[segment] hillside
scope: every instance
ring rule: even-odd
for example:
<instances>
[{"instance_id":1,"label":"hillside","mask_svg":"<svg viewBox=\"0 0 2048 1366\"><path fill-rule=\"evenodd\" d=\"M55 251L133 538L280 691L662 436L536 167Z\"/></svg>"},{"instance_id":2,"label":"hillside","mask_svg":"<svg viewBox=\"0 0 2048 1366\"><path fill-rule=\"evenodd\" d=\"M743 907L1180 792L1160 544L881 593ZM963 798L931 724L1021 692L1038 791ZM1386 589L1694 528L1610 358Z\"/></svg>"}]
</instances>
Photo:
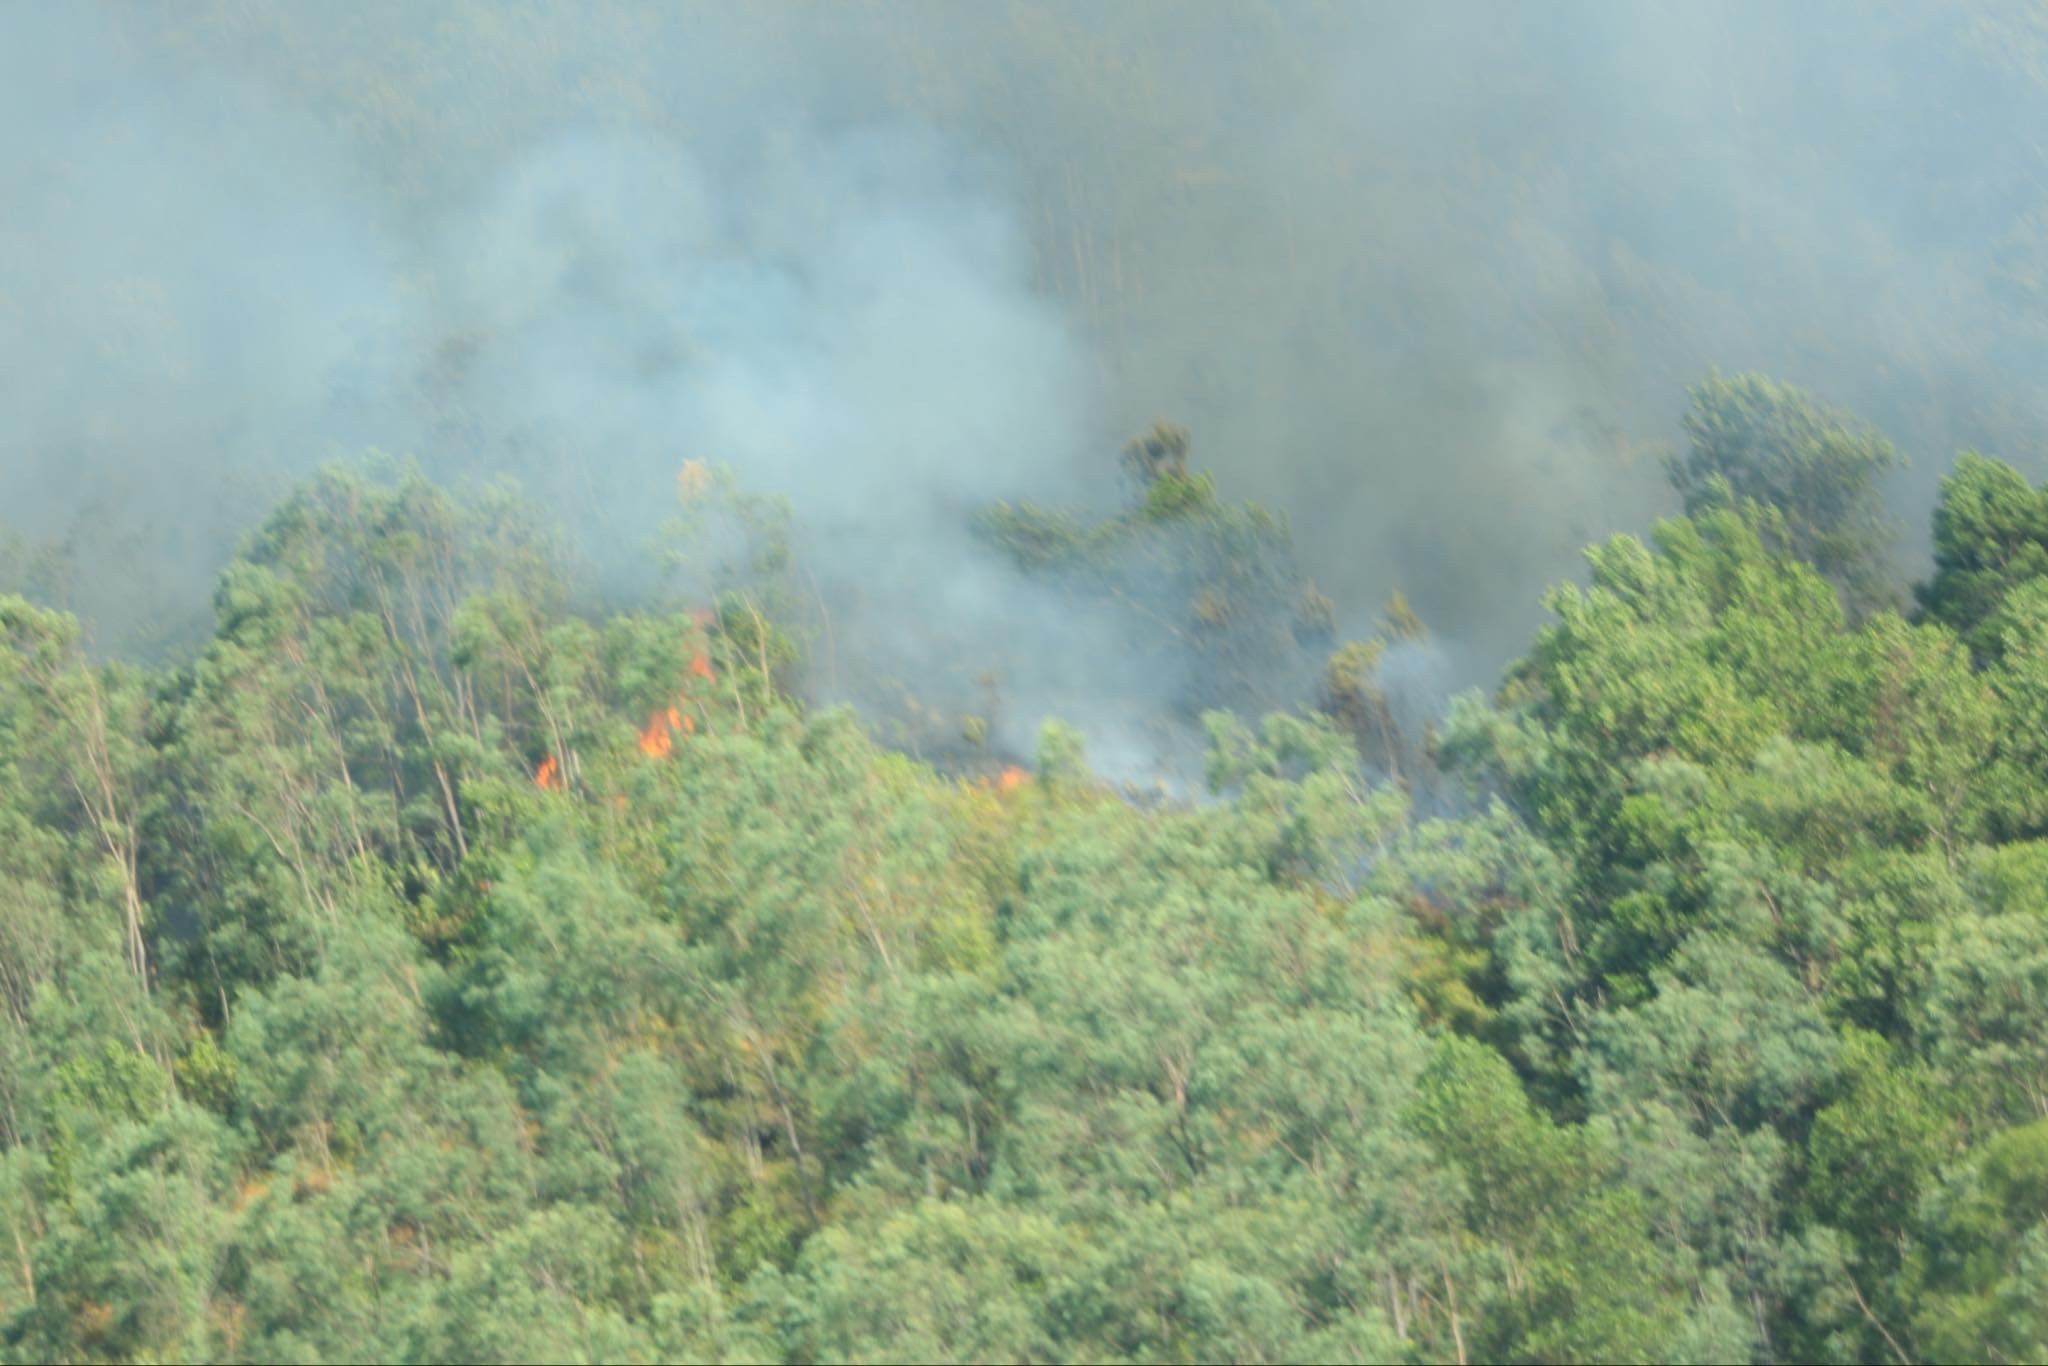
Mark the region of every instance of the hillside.
<instances>
[{"instance_id":1,"label":"hillside","mask_svg":"<svg viewBox=\"0 0 2048 1366\"><path fill-rule=\"evenodd\" d=\"M1997 460L1962 455L1933 514L1936 571L1916 597L1873 577L1886 531L1869 492L1890 448L1792 390L1741 377L1695 390L1684 516L1603 544L1494 696L1467 695L1426 735L1392 724L1376 668L1420 627L1396 604L1378 637L1340 646L1284 558L1279 524L1222 504L1186 469L1142 470L1140 511L1104 525L1011 505L983 533L1085 596L1153 590L1214 627L1214 659L1313 649L1275 667L1321 707L1239 716L1265 695L1255 669L1172 703L1207 711L1209 798L1139 801L1092 773L1080 731L1049 722L1025 764L962 741L943 772L872 739L851 710L806 702L818 647L773 591L783 560L753 558L713 602L590 615L534 516L506 493L459 497L403 472L329 468L277 507L218 582L211 637L188 659L155 669L92 658L72 617L0 597L0 1303L0 1353L10 1360L2018 1360L2048 1356L2048 498Z\"/></svg>"}]
</instances>

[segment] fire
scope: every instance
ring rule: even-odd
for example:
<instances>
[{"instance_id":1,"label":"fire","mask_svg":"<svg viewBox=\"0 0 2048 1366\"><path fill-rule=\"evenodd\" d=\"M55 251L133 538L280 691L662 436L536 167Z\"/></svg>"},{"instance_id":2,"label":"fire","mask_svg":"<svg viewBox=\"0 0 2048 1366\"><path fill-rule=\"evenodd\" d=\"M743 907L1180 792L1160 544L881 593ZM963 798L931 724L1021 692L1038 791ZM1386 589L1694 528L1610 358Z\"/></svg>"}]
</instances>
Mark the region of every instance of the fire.
<instances>
[{"instance_id":1,"label":"fire","mask_svg":"<svg viewBox=\"0 0 2048 1366\"><path fill-rule=\"evenodd\" d=\"M672 739L670 731L661 724L661 719L658 715L641 734L639 738L639 747L642 753L651 758L666 757L672 750Z\"/></svg>"},{"instance_id":2,"label":"fire","mask_svg":"<svg viewBox=\"0 0 2048 1366\"><path fill-rule=\"evenodd\" d=\"M711 489L715 481L712 471L703 460L691 459L684 462L679 473L677 484L679 501L687 505L695 502Z\"/></svg>"},{"instance_id":3,"label":"fire","mask_svg":"<svg viewBox=\"0 0 2048 1366\"><path fill-rule=\"evenodd\" d=\"M542 789L556 791L562 790L563 784L559 772L556 758L551 754L542 761L533 778L537 786Z\"/></svg>"},{"instance_id":4,"label":"fire","mask_svg":"<svg viewBox=\"0 0 2048 1366\"><path fill-rule=\"evenodd\" d=\"M665 758L672 750L674 736L679 733L685 736L695 734L696 724L694 716L683 713L678 707L671 707L656 711L639 737L638 744L642 753L651 758Z\"/></svg>"},{"instance_id":5,"label":"fire","mask_svg":"<svg viewBox=\"0 0 2048 1366\"><path fill-rule=\"evenodd\" d=\"M674 704L655 710L638 737L639 750L649 758L664 758L672 753L675 737L694 735L697 729L696 718L683 710L681 705ZM698 652L689 661L688 674L715 683L714 671L706 655Z\"/></svg>"},{"instance_id":6,"label":"fire","mask_svg":"<svg viewBox=\"0 0 2048 1366\"><path fill-rule=\"evenodd\" d=\"M1014 791L1029 781L1029 774L1022 768L1013 765L1005 768L998 778L997 785L999 791L1005 793Z\"/></svg>"}]
</instances>

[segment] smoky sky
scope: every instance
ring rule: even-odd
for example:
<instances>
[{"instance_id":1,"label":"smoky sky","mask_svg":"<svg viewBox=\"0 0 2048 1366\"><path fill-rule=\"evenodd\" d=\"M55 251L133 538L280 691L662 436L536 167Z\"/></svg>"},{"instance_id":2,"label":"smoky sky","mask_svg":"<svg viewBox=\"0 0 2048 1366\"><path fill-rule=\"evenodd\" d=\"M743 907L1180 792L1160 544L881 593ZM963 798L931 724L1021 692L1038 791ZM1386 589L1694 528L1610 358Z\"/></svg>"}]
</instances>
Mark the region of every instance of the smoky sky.
<instances>
[{"instance_id":1,"label":"smoky sky","mask_svg":"<svg viewBox=\"0 0 2048 1366\"><path fill-rule=\"evenodd\" d=\"M1115 707L1116 626L1002 573L964 533L972 508L997 497L1107 504L1120 440L1162 416L1194 430L1194 464L1289 517L1304 567L1361 631L1390 590L1404 590L1471 683L1527 643L1544 585L1578 573L1580 546L1675 510L1660 473L1691 385L1710 369L1768 371L1878 422L1914 462L1892 491L1915 572L1932 488L1957 448L1981 447L2041 477L2048 360L2048 26L2028 7L1960 4L955 4L296 3L229 0L180 6L8 5L0 28L0 527L67 555L73 603L113 647L150 649L204 621L210 577L269 504L318 461L383 448L442 476L514 474L623 592L689 458L730 465L750 487L791 498L827 595L875 676L964 676L998 643L1022 674L1017 713Z\"/></svg>"}]
</instances>

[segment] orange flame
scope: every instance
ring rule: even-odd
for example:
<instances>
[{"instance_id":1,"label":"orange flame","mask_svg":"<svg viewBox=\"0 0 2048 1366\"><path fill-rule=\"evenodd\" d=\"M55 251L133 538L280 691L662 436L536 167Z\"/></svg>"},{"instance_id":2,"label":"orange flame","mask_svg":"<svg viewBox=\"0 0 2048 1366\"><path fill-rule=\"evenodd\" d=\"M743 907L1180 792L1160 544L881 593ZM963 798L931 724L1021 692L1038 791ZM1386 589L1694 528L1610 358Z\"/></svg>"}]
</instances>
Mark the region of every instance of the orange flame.
<instances>
[{"instance_id":1,"label":"orange flame","mask_svg":"<svg viewBox=\"0 0 2048 1366\"><path fill-rule=\"evenodd\" d=\"M556 791L562 790L563 785L559 772L556 758L550 753L541 763L534 776L535 783L540 789Z\"/></svg>"},{"instance_id":2,"label":"orange flame","mask_svg":"<svg viewBox=\"0 0 2048 1366\"><path fill-rule=\"evenodd\" d=\"M999 776L997 784L998 790L1005 793L1014 791L1029 781L1029 774L1022 768L1013 765L1005 768Z\"/></svg>"},{"instance_id":3,"label":"orange flame","mask_svg":"<svg viewBox=\"0 0 2048 1366\"><path fill-rule=\"evenodd\" d=\"M697 729L695 717L684 712L680 705L670 705L653 712L646 726L638 736L638 748L649 758L663 758L672 753L675 736L680 735L694 735ZM715 683L715 673L706 655L698 652L689 662L687 673ZM692 613L693 617L701 616L708 621L709 614Z\"/></svg>"},{"instance_id":4,"label":"orange flame","mask_svg":"<svg viewBox=\"0 0 2048 1366\"><path fill-rule=\"evenodd\" d=\"M671 728L663 723L667 719L658 711L640 734L638 744L642 753L651 758L664 757L670 753L672 746Z\"/></svg>"},{"instance_id":5,"label":"orange flame","mask_svg":"<svg viewBox=\"0 0 2048 1366\"><path fill-rule=\"evenodd\" d=\"M697 730L694 716L683 713L679 708L672 706L655 712L639 737L638 744L642 753L651 758L664 758L672 752L673 738L676 734L691 735Z\"/></svg>"},{"instance_id":6,"label":"orange flame","mask_svg":"<svg viewBox=\"0 0 2048 1366\"><path fill-rule=\"evenodd\" d=\"M687 505L696 501L713 487L715 478L709 466L703 460L691 459L684 462L678 475L678 497L683 504Z\"/></svg>"}]
</instances>

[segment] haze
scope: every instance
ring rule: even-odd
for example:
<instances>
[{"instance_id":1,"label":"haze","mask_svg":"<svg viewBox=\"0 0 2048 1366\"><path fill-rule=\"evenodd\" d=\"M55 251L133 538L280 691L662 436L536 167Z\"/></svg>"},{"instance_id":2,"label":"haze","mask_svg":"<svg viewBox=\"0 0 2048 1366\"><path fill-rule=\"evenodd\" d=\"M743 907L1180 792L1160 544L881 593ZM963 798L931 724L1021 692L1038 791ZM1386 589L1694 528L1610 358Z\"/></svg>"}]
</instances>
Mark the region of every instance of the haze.
<instances>
[{"instance_id":1,"label":"haze","mask_svg":"<svg viewBox=\"0 0 2048 1366\"><path fill-rule=\"evenodd\" d=\"M561 519L612 591L630 595L682 459L730 463L749 488L792 498L838 609L863 612L878 671L911 677L991 636L1065 659L1098 629L974 557L962 519L991 498L1104 501L1121 439L1162 415L1194 430L1196 464L1289 516L1307 569L1354 627L1400 588L1477 683L1527 638L1539 585L1578 573L1580 545L1674 510L1658 466L1692 384L1711 367L1771 372L1878 422L1915 461L1892 493L1916 534L1935 480L1955 448L1977 446L2041 473L2047 25L2033 7L1920 3L1782 6L1206 4L296 4L260 3L10 6L0 23L0 515L18 565L54 547L66 562L66 597L111 649L171 648L205 620L210 579L269 502L318 461L377 448L416 458L437 478L511 473ZM1052 665L1038 688L1068 708L1124 682Z\"/></svg>"}]
</instances>

